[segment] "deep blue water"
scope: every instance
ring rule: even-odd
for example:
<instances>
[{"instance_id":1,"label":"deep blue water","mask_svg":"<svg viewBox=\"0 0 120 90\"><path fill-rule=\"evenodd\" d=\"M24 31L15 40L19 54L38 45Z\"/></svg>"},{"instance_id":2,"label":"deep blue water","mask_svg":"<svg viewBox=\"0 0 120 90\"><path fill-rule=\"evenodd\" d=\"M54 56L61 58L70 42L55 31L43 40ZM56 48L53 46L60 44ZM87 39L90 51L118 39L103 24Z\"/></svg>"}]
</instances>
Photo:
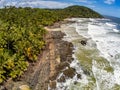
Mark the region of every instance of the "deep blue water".
<instances>
[{"instance_id":1,"label":"deep blue water","mask_svg":"<svg viewBox=\"0 0 120 90\"><path fill-rule=\"evenodd\" d=\"M117 23L118 25L117 24L117 29L120 30L120 18L111 16L104 15L105 18L109 19L113 22Z\"/></svg>"},{"instance_id":2,"label":"deep blue water","mask_svg":"<svg viewBox=\"0 0 120 90\"><path fill-rule=\"evenodd\" d=\"M120 24L120 18L111 16L104 15L105 18L110 19L114 22Z\"/></svg>"}]
</instances>

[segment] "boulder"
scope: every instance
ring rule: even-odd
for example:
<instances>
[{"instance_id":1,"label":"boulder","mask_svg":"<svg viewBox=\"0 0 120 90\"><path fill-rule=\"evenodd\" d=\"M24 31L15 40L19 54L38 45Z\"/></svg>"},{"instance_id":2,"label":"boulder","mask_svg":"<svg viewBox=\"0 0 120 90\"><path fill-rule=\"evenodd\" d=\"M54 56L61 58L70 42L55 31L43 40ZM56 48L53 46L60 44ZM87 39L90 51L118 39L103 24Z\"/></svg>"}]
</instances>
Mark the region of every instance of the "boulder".
<instances>
[{"instance_id":1,"label":"boulder","mask_svg":"<svg viewBox=\"0 0 120 90\"><path fill-rule=\"evenodd\" d=\"M80 43L84 46L87 44L87 41L83 40L82 39Z\"/></svg>"},{"instance_id":2,"label":"boulder","mask_svg":"<svg viewBox=\"0 0 120 90\"><path fill-rule=\"evenodd\" d=\"M66 77L73 78L75 75L75 69L73 68L69 68L65 70L64 69L63 73Z\"/></svg>"},{"instance_id":3,"label":"boulder","mask_svg":"<svg viewBox=\"0 0 120 90\"><path fill-rule=\"evenodd\" d=\"M63 70L65 67L69 67L69 63L67 62L61 62L57 67L56 65L56 70L59 71Z\"/></svg>"},{"instance_id":4,"label":"boulder","mask_svg":"<svg viewBox=\"0 0 120 90\"><path fill-rule=\"evenodd\" d=\"M14 82L13 87L12 85L12 90L31 90L30 87L27 83L23 82ZM9 90L9 89L8 88L8 90ZM10 88L10 90L11 90L11 89Z\"/></svg>"},{"instance_id":5,"label":"boulder","mask_svg":"<svg viewBox=\"0 0 120 90\"><path fill-rule=\"evenodd\" d=\"M77 74L77 78L80 79L81 79L81 75L79 74Z\"/></svg>"},{"instance_id":6,"label":"boulder","mask_svg":"<svg viewBox=\"0 0 120 90\"><path fill-rule=\"evenodd\" d=\"M27 85L23 85L19 86L19 89L17 90L31 90L29 86Z\"/></svg>"},{"instance_id":7,"label":"boulder","mask_svg":"<svg viewBox=\"0 0 120 90\"><path fill-rule=\"evenodd\" d=\"M60 82L65 82L65 76L62 75L57 81Z\"/></svg>"}]
</instances>

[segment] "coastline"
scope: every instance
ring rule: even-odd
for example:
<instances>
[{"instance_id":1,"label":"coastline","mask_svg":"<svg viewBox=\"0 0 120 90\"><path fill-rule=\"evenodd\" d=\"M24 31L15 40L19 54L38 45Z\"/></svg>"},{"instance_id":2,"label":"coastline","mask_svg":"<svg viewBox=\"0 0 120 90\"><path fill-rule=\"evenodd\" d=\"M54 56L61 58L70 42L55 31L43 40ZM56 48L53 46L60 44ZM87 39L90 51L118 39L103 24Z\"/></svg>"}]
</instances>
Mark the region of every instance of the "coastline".
<instances>
[{"instance_id":1,"label":"coastline","mask_svg":"<svg viewBox=\"0 0 120 90\"><path fill-rule=\"evenodd\" d=\"M7 43L3 44L2 49L4 46L7 47L8 51L11 49L16 54L19 50L20 49L19 55L22 56L21 52L25 52L23 53L22 53L25 57L24 61L28 62L28 64L25 69L21 59L21 67L19 62L19 58L20 57L16 56L18 59L16 62L16 57L12 62L11 58L11 54L10 57L9 57L13 64L12 66L8 63L2 66L4 72L1 73L1 81L0 90L18 90L16 89L24 90L24 89L28 90L32 89L33 90L40 90L55 89L57 85L56 81L57 82L64 82L66 81L65 77L73 79L76 74L78 78L81 78L81 75L77 73L75 68L73 68L70 66L73 61L74 46L73 46L72 42L66 41L63 38L66 34L57 28L61 28L61 24L72 23L74 23L74 21L69 21L67 20L61 21L67 17L70 17L67 19L74 17L88 18L89 17L98 17L102 18L102 16L98 13L91 9L83 6L73 5L74 6L65 7L67 8L56 10L58 9L43 9L35 8L37 9L31 8L24 8L10 7L1 9L1 16L1 20L4 22L2 25L4 29L4 23L6 27L3 31L5 30L6 36L2 35L2 38L8 38L8 40L4 40L0 39L3 41L7 41ZM15 37L19 33L20 35L20 39L23 37L23 42L20 46L18 45L20 44L15 42L19 39L16 38L11 41L11 32L12 30ZM2 17L3 16L4 16L2 12L9 12L10 9L12 13L13 12L16 12L16 14L11 13L9 14L5 14L5 17L9 17L10 18L6 18ZM13 45L14 40L18 50L14 50ZM31 52L34 54L36 53L34 51L40 50L40 54L38 53L37 52L36 55L33 55L32 56ZM35 57L37 60L37 56L39 60L35 62L36 61L31 61ZM61 74L61 73L65 74L62 77L58 78L59 74ZM46 32L44 30L47 29L48 33L45 38L44 36ZM35 47L32 51L31 49L31 45ZM17 30L18 28L18 30L17 34L13 32ZM44 38L46 42L46 47L45 45L44 47L45 43L43 39ZM6 32L7 28L10 32L8 33ZM31 60L29 61L26 61L26 58L28 59L28 58ZM26 37L32 37L30 38L26 40ZM25 48L22 44L24 44L26 43ZM26 15L30 15L30 17L26 17ZM48 26L47 28L43 29L45 28L43 26ZM14 16L15 18L14 19L10 16ZM42 46L41 47L38 49L36 48L40 46ZM24 32L20 33L22 29ZM42 39L41 43L38 41ZM27 46L28 43L26 42L31 42ZM83 41L83 44L87 43ZM33 58L30 58L29 57L33 56ZM84 14L83 11L87 13ZM22 19L24 23L21 22ZM53 26L49 26L50 25L51 25L54 24ZM21 49L23 47L25 50ZM30 12L34 12L34 14L32 13ZM11 66L9 69L9 65ZM8 23L8 25L5 24ZM19 19L17 18L20 17ZM40 34L39 32L40 29ZM23 35L25 36L24 38Z\"/></svg>"},{"instance_id":2,"label":"coastline","mask_svg":"<svg viewBox=\"0 0 120 90\"><path fill-rule=\"evenodd\" d=\"M19 88L21 90L24 90L19 87L26 86L22 88L24 88L28 87L32 89L33 90L42 90L55 89L56 87L56 83L57 81L60 82L64 81L64 78L57 80L58 75L62 72L66 73L66 76L73 77L75 73L75 70L72 68L70 68L70 61L71 63L73 59L72 57L73 51L73 47L72 43L62 40L62 39L65 35L64 33L60 31L60 25L63 24L68 23L66 20L59 23L58 21L59 26L58 24L57 28L56 25L51 26L49 27L45 27L45 28L48 32L45 38L46 44L46 45L42 53L42 54L39 55L39 59L38 61L33 63L29 63L29 66L27 71L19 78L14 81L12 80L7 81L3 86L1 86L0 90L2 90L2 88L8 90L15 90ZM69 68L67 70L63 70L67 67ZM69 75L70 73L72 74L71 76ZM72 23L73 22L69 22L70 23ZM71 71L72 69L72 73Z\"/></svg>"},{"instance_id":3,"label":"coastline","mask_svg":"<svg viewBox=\"0 0 120 90\"><path fill-rule=\"evenodd\" d=\"M79 74L80 72L81 78L82 79L77 80L77 84L73 82L71 83L72 80L69 79L66 83L62 83L62 85L60 85L65 87L68 86L67 90L69 90L69 88L80 90L83 89L88 90L86 89L94 90L98 89L102 90L114 88L114 89L119 87L118 74L119 70L120 70L118 66L117 68L113 62L114 59L116 63L116 61L113 57L115 56L113 55L112 57L109 53L110 50L114 50L116 51L113 47L109 48L109 46L113 45L117 45L119 39L115 34L114 38L116 39L112 39L110 38L114 36L110 34L110 36L108 37L106 37L106 33L104 33L105 31L109 30L110 27L106 28L108 25L106 25L106 22L101 22L105 20L102 20L95 24L92 23L97 21L96 19L92 19L92 21L91 21L88 19L80 19L76 20L75 18L76 22L77 23L69 25L64 27L67 27L63 31L66 35L64 40L68 41L73 43L74 49L75 47L74 53L75 57L73 58L77 60L75 61L80 63L73 63L71 66L74 66L76 69ZM107 53L108 50L108 57L109 55L110 59L108 59L102 55L107 55L106 54L106 53L104 54L104 49ZM87 40L86 42L86 46L81 43L81 40ZM115 79L118 84L118 86L116 86ZM113 43L109 41L111 41L116 41ZM110 44L108 46L106 43L106 42ZM113 35L115 32L113 30ZM79 64L80 64L78 67L76 66ZM101 46L99 49L98 46ZM75 80L77 79L72 78ZM101 27L99 26L100 24L101 26ZM104 31L104 32L102 31L103 29ZM103 48L103 49L101 48L102 46ZM103 51L103 52L101 51L102 49ZM111 60L111 61L108 60L112 59ZM115 75L113 74L114 72L115 74ZM117 52L119 49L118 47L118 49ZM91 24L91 28L90 26ZM104 34L104 38L103 36ZM103 84L104 82L104 86ZM104 26L105 25L107 26ZM112 28L111 29L112 31ZM105 78L102 78L103 77Z\"/></svg>"},{"instance_id":4,"label":"coastline","mask_svg":"<svg viewBox=\"0 0 120 90\"><path fill-rule=\"evenodd\" d=\"M23 76L18 81L7 83L12 85L8 87L7 86L8 90L17 90L12 88L18 88L24 85L28 85L25 87L31 87L32 90L68 90L72 88L79 89L77 90L84 89L94 89L101 89L99 88L105 89L116 88L115 83L111 80L115 79L114 75L111 73L113 73L115 68L111 66L111 62L107 60L104 56L102 56L97 44L99 40L99 37L97 41L93 40L93 37L89 35L92 35L97 31L94 31L94 33L92 34L92 32L90 33L90 27L89 28L87 27L88 23L84 23L85 20L86 22L86 19L78 19L80 20L75 23L72 24L71 20L67 22L69 23L62 24L58 22L58 26L54 25L53 26L45 27L46 28L48 32L45 38L46 42L46 46L43 51L43 53L39 55L39 60L35 63L30 63L31 65L30 66ZM101 77L105 76L105 78L100 79L102 78ZM110 57L112 57L113 58L114 57L110 55ZM104 85L101 83L103 81ZM105 86L109 85L108 86L108 87ZM82 21L82 20L83 20L83 24ZM95 29L91 29L92 30L93 30ZM109 79L107 78L110 77ZM19 89L22 90L24 89Z\"/></svg>"}]
</instances>

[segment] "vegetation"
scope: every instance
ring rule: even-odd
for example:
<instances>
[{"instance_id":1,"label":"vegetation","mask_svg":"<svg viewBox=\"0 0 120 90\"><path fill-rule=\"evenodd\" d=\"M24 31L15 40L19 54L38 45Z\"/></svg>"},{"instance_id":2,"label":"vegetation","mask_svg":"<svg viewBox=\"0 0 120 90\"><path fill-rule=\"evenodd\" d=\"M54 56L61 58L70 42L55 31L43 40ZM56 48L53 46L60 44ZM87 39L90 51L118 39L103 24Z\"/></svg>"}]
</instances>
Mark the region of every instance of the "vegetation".
<instances>
[{"instance_id":1,"label":"vegetation","mask_svg":"<svg viewBox=\"0 0 120 90\"><path fill-rule=\"evenodd\" d=\"M90 18L101 18L102 16L96 12L92 10L91 9L83 6L77 6L76 4L75 6L70 6L68 7L63 10L64 14L68 15L66 17L81 17L81 18L89 18L90 17ZM67 14L66 13L67 13Z\"/></svg>"},{"instance_id":2,"label":"vegetation","mask_svg":"<svg viewBox=\"0 0 120 90\"><path fill-rule=\"evenodd\" d=\"M30 8L28 7L23 8L21 7L17 8L12 6L8 7L7 7L0 9L0 83L1 83L9 78L16 78L22 75L25 70L27 70L28 65L29 67L29 62L31 61L33 62L37 60L37 57L40 52L45 45L44 37L46 33L45 29L42 27L46 26L51 25L55 22L60 21L66 18L75 17L96 17L94 18L102 17L102 16L88 8L81 6L73 6L63 9L53 9L55 10L49 9Z\"/></svg>"}]
</instances>

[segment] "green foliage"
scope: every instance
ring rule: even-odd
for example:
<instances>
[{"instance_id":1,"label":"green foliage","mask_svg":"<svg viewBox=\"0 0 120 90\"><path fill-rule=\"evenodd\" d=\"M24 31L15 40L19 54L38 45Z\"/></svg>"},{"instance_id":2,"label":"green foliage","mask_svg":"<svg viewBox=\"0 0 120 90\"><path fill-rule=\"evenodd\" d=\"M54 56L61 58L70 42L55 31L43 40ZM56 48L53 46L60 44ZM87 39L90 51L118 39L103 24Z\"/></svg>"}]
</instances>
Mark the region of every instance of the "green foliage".
<instances>
[{"instance_id":1,"label":"green foliage","mask_svg":"<svg viewBox=\"0 0 120 90\"><path fill-rule=\"evenodd\" d=\"M33 15L31 16L28 14L32 13L32 9L30 8L19 8L11 7L9 8L5 8L0 10L0 18L2 22L0 24L0 83L1 83L9 77L14 78L16 78L23 74L24 71L27 70L28 64L29 66L28 61L36 61L37 59L38 54L40 53L42 48L44 47L45 43L44 39L43 39L46 32L41 25ZM4 15L3 13L4 11Z\"/></svg>"},{"instance_id":2,"label":"green foliage","mask_svg":"<svg viewBox=\"0 0 120 90\"><path fill-rule=\"evenodd\" d=\"M102 18L102 16L96 12L89 8L83 6L79 6L75 5L74 6L70 6L64 9L64 12L67 13L67 17L75 17L88 18Z\"/></svg>"},{"instance_id":3,"label":"green foliage","mask_svg":"<svg viewBox=\"0 0 120 90\"><path fill-rule=\"evenodd\" d=\"M53 9L55 10L49 9L45 9L31 8L27 7L23 8L20 7L18 8L11 6L9 7L7 7L0 9L0 83L1 83L8 78L16 78L22 75L25 70L27 70L29 60L30 61L36 61L37 59L38 54L40 53L45 44L44 37L45 33L46 35L46 30L42 27L54 24L54 22L60 21L66 18L73 17L101 17L100 15L90 9L86 8L87 7L73 6L63 9Z\"/></svg>"}]
</instances>

